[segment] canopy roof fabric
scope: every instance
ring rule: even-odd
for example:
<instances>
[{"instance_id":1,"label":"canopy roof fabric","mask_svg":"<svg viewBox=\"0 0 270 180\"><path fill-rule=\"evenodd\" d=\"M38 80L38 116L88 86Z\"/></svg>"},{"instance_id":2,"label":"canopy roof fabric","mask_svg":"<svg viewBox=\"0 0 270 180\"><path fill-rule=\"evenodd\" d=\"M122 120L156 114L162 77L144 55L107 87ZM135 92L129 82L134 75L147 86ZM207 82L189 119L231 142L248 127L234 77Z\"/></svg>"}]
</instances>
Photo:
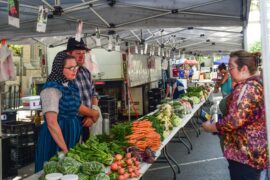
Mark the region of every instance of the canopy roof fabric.
<instances>
[{"instance_id":1,"label":"canopy roof fabric","mask_svg":"<svg viewBox=\"0 0 270 180\"><path fill-rule=\"evenodd\" d=\"M0 0L0 38L5 38L9 40L21 40L21 38L32 38L65 35L74 35L78 19L84 20L84 32L86 36L92 35L98 26L102 34L107 35L109 30L115 31L123 40L138 41L145 40L150 41L149 44L163 44L167 41L175 41L172 47L176 44L180 44L178 48L190 49L194 47L198 49L220 51L218 50L227 51L233 49L227 46L233 46L233 48L241 48L243 38L242 27L246 25L251 0L176 0L172 1L156 0L136 0L132 1L126 0L61 0L59 5L63 10L62 15L56 15L48 19L47 29L46 33L40 33L36 32L36 25L38 8L41 4L49 7L51 15L56 10L53 0L20 0L20 28L11 27L8 23L7 0ZM213 45L218 46L213 49Z\"/></svg>"}]
</instances>

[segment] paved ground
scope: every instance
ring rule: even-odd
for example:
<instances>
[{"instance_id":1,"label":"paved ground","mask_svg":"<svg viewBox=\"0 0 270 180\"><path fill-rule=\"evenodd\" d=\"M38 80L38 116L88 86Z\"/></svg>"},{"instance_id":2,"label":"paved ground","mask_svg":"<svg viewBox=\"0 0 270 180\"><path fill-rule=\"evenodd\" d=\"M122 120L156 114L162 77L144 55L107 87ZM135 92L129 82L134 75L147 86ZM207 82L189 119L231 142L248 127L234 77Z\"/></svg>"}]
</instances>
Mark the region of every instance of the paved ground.
<instances>
[{"instance_id":1,"label":"paved ground","mask_svg":"<svg viewBox=\"0 0 270 180\"><path fill-rule=\"evenodd\" d=\"M186 149L183 144L177 143L170 143L168 148L170 153L177 160L182 172L178 175L177 179L188 180L229 180L229 173L227 167L228 165L222 154L219 143L219 140L217 136L208 133L202 132L200 136L196 137L195 131L191 130L188 133L193 143L193 149L189 155ZM173 179L173 173L168 164L166 163L155 163L147 173L143 176L142 180L166 180Z\"/></svg>"}]
</instances>

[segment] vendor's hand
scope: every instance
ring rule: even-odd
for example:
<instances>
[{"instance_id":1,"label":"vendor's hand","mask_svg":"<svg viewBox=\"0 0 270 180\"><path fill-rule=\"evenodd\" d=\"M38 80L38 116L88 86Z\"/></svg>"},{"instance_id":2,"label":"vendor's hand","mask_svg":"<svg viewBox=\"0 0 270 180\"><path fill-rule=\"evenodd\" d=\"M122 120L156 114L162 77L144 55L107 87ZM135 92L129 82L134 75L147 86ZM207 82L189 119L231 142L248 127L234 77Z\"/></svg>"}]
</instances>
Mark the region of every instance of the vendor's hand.
<instances>
[{"instance_id":1,"label":"vendor's hand","mask_svg":"<svg viewBox=\"0 0 270 180\"><path fill-rule=\"evenodd\" d=\"M203 129L207 132L217 132L216 127L214 122L213 124L209 121L207 121L202 124Z\"/></svg>"},{"instance_id":2,"label":"vendor's hand","mask_svg":"<svg viewBox=\"0 0 270 180\"><path fill-rule=\"evenodd\" d=\"M94 123L95 122L91 119L93 118L87 117L85 117L82 122L83 127L91 127Z\"/></svg>"},{"instance_id":3,"label":"vendor's hand","mask_svg":"<svg viewBox=\"0 0 270 180\"><path fill-rule=\"evenodd\" d=\"M99 118L100 114L99 111L92 109L93 112L92 115L93 120L92 118L93 122L96 122Z\"/></svg>"}]
</instances>

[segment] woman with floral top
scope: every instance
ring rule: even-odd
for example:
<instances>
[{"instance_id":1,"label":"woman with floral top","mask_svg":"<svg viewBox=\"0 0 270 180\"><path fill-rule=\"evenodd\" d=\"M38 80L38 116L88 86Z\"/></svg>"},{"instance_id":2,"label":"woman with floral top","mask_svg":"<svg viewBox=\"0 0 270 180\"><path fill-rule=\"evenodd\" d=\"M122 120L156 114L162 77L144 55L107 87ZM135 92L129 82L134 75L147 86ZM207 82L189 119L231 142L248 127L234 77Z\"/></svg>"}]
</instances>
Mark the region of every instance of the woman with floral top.
<instances>
[{"instance_id":1,"label":"woman with floral top","mask_svg":"<svg viewBox=\"0 0 270 180\"><path fill-rule=\"evenodd\" d=\"M229 67L229 71L234 81L237 83L233 90L227 103L229 103L226 115L222 119L222 121L212 124L206 121L203 125L204 130L208 132L218 132L224 136L224 155L228 161L231 180L259 180L261 171L268 168L267 138L266 127L264 100L262 78L256 75L258 54L250 53L243 51L238 51L230 53Z\"/></svg>"}]
</instances>

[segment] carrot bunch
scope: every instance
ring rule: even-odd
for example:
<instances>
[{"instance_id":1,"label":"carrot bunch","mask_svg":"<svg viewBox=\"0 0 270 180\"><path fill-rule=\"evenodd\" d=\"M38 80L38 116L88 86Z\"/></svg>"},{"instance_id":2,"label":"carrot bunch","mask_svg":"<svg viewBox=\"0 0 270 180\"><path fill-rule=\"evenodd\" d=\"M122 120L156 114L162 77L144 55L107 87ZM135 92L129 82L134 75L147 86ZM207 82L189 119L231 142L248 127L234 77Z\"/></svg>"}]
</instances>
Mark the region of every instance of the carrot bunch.
<instances>
[{"instance_id":1,"label":"carrot bunch","mask_svg":"<svg viewBox=\"0 0 270 180\"><path fill-rule=\"evenodd\" d=\"M131 130L132 130L132 134L125 137L127 138L129 144L137 147L139 150L143 151L148 147L155 151L159 149L161 143L160 134L158 134L152 126L152 122L151 122L147 120L140 120L142 121L137 121L133 122Z\"/></svg>"}]
</instances>

